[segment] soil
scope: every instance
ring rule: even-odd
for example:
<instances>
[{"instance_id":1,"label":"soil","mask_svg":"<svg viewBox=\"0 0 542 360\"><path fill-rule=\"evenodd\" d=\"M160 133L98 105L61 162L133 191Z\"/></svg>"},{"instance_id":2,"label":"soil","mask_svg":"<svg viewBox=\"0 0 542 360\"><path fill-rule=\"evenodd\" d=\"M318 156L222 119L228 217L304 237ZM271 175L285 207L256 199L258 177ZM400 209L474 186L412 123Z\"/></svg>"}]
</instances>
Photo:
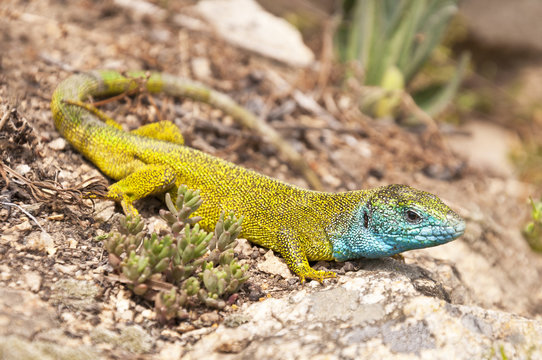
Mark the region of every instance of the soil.
<instances>
[{"instance_id":1,"label":"soil","mask_svg":"<svg viewBox=\"0 0 542 360\"><path fill-rule=\"evenodd\" d=\"M498 232L503 228L520 229L528 211L524 201L530 190L510 175L470 166L466 159L451 152L439 136L422 128L405 129L391 122L377 122L364 116L358 111L351 92L345 91L339 82L340 70L332 73L326 86L316 92L318 69L293 69L226 44L215 34L187 29L167 20L135 15L111 1L82 1L78 2L14 0L0 6L0 67L0 291L0 302L26 293L21 300L30 314L49 313L41 326L35 317L32 327L22 326L29 339L41 339L36 335L55 327L73 343L89 344L93 329L99 326L120 334L127 324L137 324L162 341L146 351L155 351L175 341L187 346L235 310L229 306L224 312L194 307L189 319L167 327L157 324L148 303L131 295L123 285L111 279L111 268L101 243L94 238L111 230L121 209L109 201L81 199L81 194L89 185L89 179L98 179L98 185L111 182L63 140L54 128L49 107L50 96L59 82L76 72L100 68L157 70L197 79L233 98L268 121L299 151L322 180L327 191L343 191L395 183L406 183L437 194L469 220L483 218L486 231L492 238L464 239L468 247L479 248L483 256L506 257L507 234ZM130 129L160 118L173 120L183 132L188 145L274 177L305 187L308 183L285 162L275 148L215 109L187 100L179 102L163 97L153 100L145 95L106 105L103 109ZM242 287L236 306L268 296L281 296L301 286L296 279L287 279L258 271L256 265L267 251L249 244L243 261L250 265L250 280ZM291 96L294 89L314 97L340 123L338 127L301 107ZM145 199L136 204L151 228L159 221L156 215L162 206L157 199ZM349 272L363 266L363 262L345 263L324 263L326 267ZM168 2L170 13L189 12L190 1ZM122 357L127 348L111 346L102 348L113 357ZM520 309L523 315L534 316L542 311L534 305ZM199 78L202 60L207 64L212 75ZM84 282L87 287L71 289L73 279ZM285 89L274 80L278 75L290 86ZM480 242L501 244L497 249L484 247ZM183 337L184 333L200 328L202 332ZM542 274L542 264L536 262L536 271ZM491 184L498 184L507 191L499 191ZM6 317L5 303L0 315ZM507 309L506 301L499 307Z\"/></svg>"}]
</instances>

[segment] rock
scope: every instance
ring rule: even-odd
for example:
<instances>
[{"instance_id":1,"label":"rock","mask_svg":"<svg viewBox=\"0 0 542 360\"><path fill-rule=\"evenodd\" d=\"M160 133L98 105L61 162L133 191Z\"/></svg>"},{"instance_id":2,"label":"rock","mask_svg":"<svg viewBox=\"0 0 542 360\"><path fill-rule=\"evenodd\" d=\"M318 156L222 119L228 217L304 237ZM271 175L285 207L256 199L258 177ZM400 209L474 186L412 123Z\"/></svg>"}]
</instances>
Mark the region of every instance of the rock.
<instances>
[{"instance_id":1,"label":"rock","mask_svg":"<svg viewBox=\"0 0 542 360\"><path fill-rule=\"evenodd\" d=\"M60 137L50 142L48 145L49 148L56 151L64 150L67 144L66 140L63 138Z\"/></svg>"},{"instance_id":2,"label":"rock","mask_svg":"<svg viewBox=\"0 0 542 360\"><path fill-rule=\"evenodd\" d=\"M113 218L115 214L115 202L111 201L100 200L100 201L95 202L94 207L94 217L96 221L104 223L105 222L110 222L114 223Z\"/></svg>"},{"instance_id":3,"label":"rock","mask_svg":"<svg viewBox=\"0 0 542 360\"><path fill-rule=\"evenodd\" d=\"M31 169L27 164L18 164L14 169L18 174L23 176L28 173Z\"/></svg>"},{"instance_id":4,"label":"rock","mask_svg":"<svg viewBox=\"0 0 542 360\"><path fill-rule=\"evenodd\" d=\"M250 284L249 285L249 300L254 301L258 301L263 298L265 294L262 290L260 285L252 283ZM297 281L296 279L292 278L292 279Z\"/></svg>"},{"instance_id":5,"label":"rock","mask_svg":"<svg viewBox=\"0 0 542 360\"><path fill-rule=\"evenodd\" d=\"M4 264L0 264L0 280L2 281L6 281L10 280L12 276L11 269L11 268Z\"/></svg>"},{"instance_id":6,"label":"rock","mask_svg":"<svg viewBox=\"0 0 542 360\"><path fill-rule=\"evenodd\" d=\"M197 57L192 59L191 58L191 63L192 71L195 77L202 80L210 78L212 75L210 60L208 58L202 57Z\"/></svg>"},{"instance_id":7,"label":"rock","mask_svg":"<svg viewBox=\"0 0 542 360\"><path fill-rule=\"evenodd\" d=\"M300 33L290 24L286 20L277 17L265 11L253 0L207 0L196 3L195 10L210 23L225 40L235 45L273 59L283 62L292 66L306 67L314 61L314 56L310 49L306 47L302 40Z\"/></svg>"},{"instance_id":8,"label":"rock","mask_svg":"<svg viewBox=\"0 0 542 360\"><path fill-rule=\"evenodd\" d=\"M210 312L202 314L199 318L199 319L204 326L209 326L213 324L215 324L219 322L221 318L216 311L212 311L214 312Z\"/></svg>"},{"instance_id":9,"label":"rock","mask_svg":"<svg viewBox=\"0 0 542 360\"><path fill-rule=\"evenodd\" d=\"M15 230L19 232L24 232L29 231L31 230L33 226L27 218L25 218L25 220L19 224L18 224L13 227L14 229Z\"/></svg>"},{"instance_id":10,"label":"rock","mask_svg":"<svg viewBox=\"0 0 542 360\"><path fill-rule=\"evenodd\" d=\"M138 325L122 327L120 334L107 329L101 326L94 328L91 332L91 338L94 343L104 343L123 348L124 349L136 354L143 353L150 351L153 345L154 341L151 335L150 335Z\"/></svg>"},{"instance_id":11,"label":"rock","mask_svg":"<svg viewBox=\"0 0 542 360\"><path fill-rule=\"evenodd\" d=\"M160 351L158 355L158 359L168 360L173 359L181 359L182 357L183 350L183 346L177 343L168 343L170 344L165 344Z\"/></svg>"},{"instance_id":12,"label":"rock","mask_svg":"<svg viewBox=\"0 0 542 360\"><path fill-rule=\"evenodd\" d=\"M147 231L150 233L155 233L163 235L169 234L170 232L170 228L165 220L158 216L153 216L148 219L147 218L146 225Z\"/></svg>"},{"instance_id":13,"label":"rock","mask_svg":"<svg viewBox=\"0 0 542 360\"><path fill-rule=\"evenodd\" d=\"M14 335L18 337L23 337L29 339L33 339L34 335L46 329L58 327L59 325L57 320L55 310L42 300L35 294L28 291L15 290L6 288L0 288L0 336Z\"/></svg>"},{"instance_id":14,"label":"rock","mask_svg":"<svg viewBox=\"0 0 542 360\"><path fill-rule=\"evenodd\" d=\"M287 265L277 257L274 254L272 250L268 250L264 256L264 261L256 263L257 269L263 272L274 275L279 275L287 280L293 276Z\"/></svg>"},{"instance_id":15,"label":"rock","mask_svg":"<svg viewBox=\"0 0 542 360\"><path fill-rule=\"evenodd\" d=\"M77 269L77 266L75 265L66 265L58 263L56 264L54 264L53 267L55 270L68 275L73 275Z\"/></svg>"},{"instance_id":16,"label":"rock","mask_svg":"<svg viewBox=\"0 0 542 360\"><path fill-rule=\"evenodd\" d=\"M0 353L5 360L28 359L40 359L44 360L63 359L67 359L90 360L104 358L92 347L87 345L73 346L66 345L65 343L57 344L47 341L28 340L15 336L0 337ZM57 341L66 340L56 338Z\"/></svg>"},{"instance_id":17,"label":"rock","mask_svg":"<svg viewBox=\"0 0 542 360\"><path fill-rule=\"evenodd\" d=\"M31 233L26 237L26 245L28 249L32 250L43 251L47 252L47 254L52 256L56 253L57 249L54 242L52 237L48 233L41 231L35 231Z\"/></svg>"},{"instance_id":18,"label":"rock","mask_svg":"<svg viewBox=\"0 0 542 360\"><path fill-rule=\"evenodd\" d=\"M135 325L133 326L127 326L122 329L119 338L118 338L120 346L134 353L142 353L149 352L153 345L154 341L153 337L149 334L142 328L139 326Z\"/></svg>"},{"instance_id":19,"label":"rock","mask_svg":"<svg viewBox=\"0 0 542 360\"><path fill-rule=\"evenodd\" d=\"M509 358L540 358L542 354L540 345L541 321L527 319L501 311L487 310L479 307L453 304L434 296L429 296L419 293L412 282L414 277L419 276L417 266L403 264L394 271L389 265L399 265L394 261L388 261L384 268L347 274L341 277L338 283L326 288L302 289L280 299L271 298L265 301L244 306L241 311L249 321L233 328L220 325L215 332L204 337L183 359L223 359L226 353L236 353L235 358L298 359L328 358L362 359L397 359L414 358L437 359L468 359L483 358L492 353L503 353Z\"/></svg>"},{"instance_id":20,"label":"rock","mask_svg":"<svg viewBox=\"0 0 542 360\"><path fill-rule=\"evenodd\" d=\"M115 303L117 314L118 319L127 322L132 321L134 316L134 312L130 309L131 305L130 294L125 291L119 291Z\"/></svg>"},{"instance_id":21,"label":"rock","mask_svg":"<svg viewBox=\"0 0 542 360\"><path fill-rule=\"evenodd\" d=\"M29 289L33 292L38 292L41 286L42 279L40 274L39 273L34 271L31 271L24 274L24 278L25 282Z\"/></svg>"},{"instance_id":22,"label":"rock","mask_svg":"<svg viewBox=\"0 0 542 360\"><path fill-rule=\"evenodd\" d=\"M236 253L243 256L244 257L248 258L252 255L253 251L252 245L246 239L240 238L241 239L237 239L237 244L234 249L235 253Z\"/></svg>"},{"instance_id":23,"label":"rock","mask_svg":"<svg viewBox=\"0 0 542 360\"><path fill-rule=\"evenodd\" d=\"M54 305L62 305L72 309L85 310L92 310L100 306L97 302L97 298L101 295L102 290L99 286L90 281L81 280L77 280L69 278L58 280L52 287L51 301Z\"/></svg>"}]
</instances>

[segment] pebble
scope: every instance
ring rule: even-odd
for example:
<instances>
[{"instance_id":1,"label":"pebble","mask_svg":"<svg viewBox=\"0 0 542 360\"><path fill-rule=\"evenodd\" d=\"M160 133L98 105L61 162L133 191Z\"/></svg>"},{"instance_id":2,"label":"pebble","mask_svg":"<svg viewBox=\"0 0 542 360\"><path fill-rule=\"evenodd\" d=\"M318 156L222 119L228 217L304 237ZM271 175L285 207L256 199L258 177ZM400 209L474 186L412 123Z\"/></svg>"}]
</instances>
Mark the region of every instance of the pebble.
<instances>
[{"instance_id":1,"label":"pebble","mask_svg":"<svg viewBox=\"0 0 542 360\"><path fill-rule=\"evenodd\" d=\"M27 164L18 164L14 169L18 174L23 176L28 173L31 169Z\"/></svg>"},{"instance_id":2,"label":"pebble","mask_svg":"<svg viewBox=\"0 0 542 360\"><path fill-rule=\"evenodd\" d=\"M200 320L204 325L209 326L213 324L218 323L221 319L217 312L207 312L209 313L205 313L200 316Z\"/></svg>"},{"instance_id":3,"label":"pebble","mask_svg":"<svg viewBox=\"0 0 542 360\"><path fill-rule=\"evenodd\" d=\"M23 232L28 231L32 229L32 225L26 217L25 220L21 223L13 227L14 229L20 232Z\"/></svg>"},{"instance_id":4,"label":"pebble","mask_svg":"<svg viewBox=\"0 0 542 360\"><path fill-rule=\"evenodd\" d=\"M342 268L342 270L344 270L346 272L356 271L356 267L355 266L352 262L348 261L346 262L345 262Z\"/></svg>"},{"instance_id":5,"label":"pebble","mask_svg":"<svg viewBox=\"0 0 542 360\"><path fill-rule=\"evenodd\" d=\"M199 79L207 79L211 77L212 75L210 64L210 62L208 58L200 57L196 57L191 60L192 73L193 72L195 77Z\"/></svg>"},{"instance_id":6,"label":"pebble","mask_svg":"<svg viewBox=\"0 0 542 360\"><path fill-rule=\"evenodd\" d=\"M275 275L279 275L284 278L287 279L292 277L292 274L286 264L277 257L276 257L271 249L264 256L264 261L260 262L256 264L258 270L270 274Z\"/></svg>"},{"instance_id":7,"label":"pebble","mask_svg":"<svg viewBox=\"0 0 542 360\"><path fill-rule=\"evenodd\" d=\"M69 312L65 312L60 315L61 319L65 322L72 322L76 319L75 318L73 314Z\"/></svg>"},{"instance_id":8,"label":"pebble","mask_svg":"<svg viewBox=\"0 0 542 360\"><path fill-rule=\"evenodd\" d=\"M265 294L262 290L260 286L255 284L252 284L250 287L249 296L249 300L253 301L257 301L265 296Z\"/></svg>"},{"instance_id":9,"label":"pebble","mask_svg":"<svg viewBox=\"0 0 542 360\"><path fill-rule=\"evenodd\" d=\"M97 222L101 222L102 223L112 221L112 218L115 213L115 203L112 201L100 201L95 203L95 211L94 216Z\"/></svg>"},{"instance_id":10,"label":"pebble","mask_svg":"<svg viewBox=\"0 0 542 360\"><path fill-rule=\"evenodd\" d=\"M33 292L38 292L41 286L42 281L42 277L39 273L34 271L29 271L31 272L27 272L24 276L24 280L29 289Z\"/></svg>"},{"instance_id":11,"label":"pebble","mask_svg":"<svg viewBox=\"0 0 542 360\"><path fill-rule=\"evenodd\" d=\"M51 256L56 253L57 249L51 236L47 233L39 231L36 231L29 234L26 238L27 248L32 250L45 251Z\"/></svg>"},{"instance_id":12,"label":"pebble","mask_svg":"<svg viewBox=\"0 0 542 360\"><path fill-rule=\"evenodd\" d=\"M6 265L0 265L0 280L2 281L6 281L10 280L12 275L11 273L11 269Z\"/></svg>"},{"instance_id":13,"label":"pebble","mask_svg":"<svg viewBox=\"0 0 542 360\"><path fill-rule=\"evenodd\" d=\"M52 141L48 144L48 147L53 150L59 151L60 150L64 150L67 144L65 140L62 138L60 137Z\"/></svg>"},{"instance_id":14,"label":"pebble","mask_svg":"<svg viewBox=\"0 0 542 360\"><path fill-rule=\"evenodd\" d=\"M78 242L78 241L72 238L68 238L67 242L70 249L73 249L77 248Z\"/></svg>"},{"instance_id":15,"label":"pebble","mask_svg":"<svg viewBox=\"0 0 542 360\"><path fill-rule=\"evenodd\" d=\"M244 239L240 238L242 239L237 239L238 242L234 249L235 252L241 255L248 257L252 256L253 252L252 245L247 241L249 240Z\"/></svg>"},{"instance_id":16,"label":"pebble","mask_svg":"<svg viewBox=\"0 0 542 360\"><path fill-rule=\"evenodd\" d=\"M76 265L65 265L57 263L53 265L53 267L54 269L62 273L70 275L74 273L76 271L77 267Z\"/></svg>"}]
</instances>

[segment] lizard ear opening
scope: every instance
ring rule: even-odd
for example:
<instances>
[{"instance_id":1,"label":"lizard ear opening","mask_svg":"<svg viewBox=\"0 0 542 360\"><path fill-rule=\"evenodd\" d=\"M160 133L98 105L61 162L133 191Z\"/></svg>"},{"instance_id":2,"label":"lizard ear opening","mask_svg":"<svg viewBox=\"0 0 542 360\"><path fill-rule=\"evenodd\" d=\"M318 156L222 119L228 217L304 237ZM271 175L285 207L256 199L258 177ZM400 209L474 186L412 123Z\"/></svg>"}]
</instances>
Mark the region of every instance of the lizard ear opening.
<instances>
[{"instance_id":1,"label":"lizard ear opening","mask_svg":"<svg viewBox=\"0 0 542 360\"><path fill-rule=\"evenodd\" d=\"M367 230L369 223L369 217L368 212L366 209L364 212L364 226Z\"/></svg>"}]
</instances>

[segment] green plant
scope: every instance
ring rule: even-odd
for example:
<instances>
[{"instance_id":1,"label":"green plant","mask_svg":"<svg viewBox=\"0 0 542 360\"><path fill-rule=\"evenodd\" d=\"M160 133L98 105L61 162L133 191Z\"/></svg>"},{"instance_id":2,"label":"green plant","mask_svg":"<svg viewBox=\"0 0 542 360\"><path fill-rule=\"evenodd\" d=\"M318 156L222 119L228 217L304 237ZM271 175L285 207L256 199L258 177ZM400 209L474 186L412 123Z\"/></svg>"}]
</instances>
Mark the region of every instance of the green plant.
<instances>
[{"instance_id":1,"label":"green plant","mask_svg":"<svg viewBox=\"0 0 542 360\"><path fill-rule=\"evenodd\" d=\"M533 201L532 198L530 200L532 208L531 215L532 221L528 222L524 228L522 232L523 235L532 249L537 252L542 252L542 201Z\"/></svg>"},{"instance_id":2,"label":"green plant","mask_svg":"<svg viewBox=\"0 0 542 360\"><path fill-rule=\"evenodd\" d=\"M343 19L336 36L336 44L340 60L344 62L357 62L362 68L362 83L370 89L362 100L362 108L378 117L395 115L404 93L441 40L448 24L457 11L457 0L414 0L410 1L388 0L343 0ZM468 56L462 56L456 71L448 81L443 84L433 84L411 95L419 106L431 116L443 110L446 104L450 102L458 87L468 61Z\"/></svg>"},{"instance_id":3,"label":"green plant","mask_svg":"<svg viewBox=\"0 0 542 360\"><path fill-rule=\"evenodd\" d=\"M226 215L222 213L213 233L208 233L200 228L198 222L202 219L192 214L203 204L198 191L189 190L184 186L180 186L175 203L167 193L165 199L169 211L161 210L160 215L169 225L170 233L161 237L154 233L149 236L144 232L144 225L140 217L121 217L119 229L100 238L109 254L110 263L125 284L136 294L154 302L157 319L162 322L168 322L176 318L184 318L188 316L186 309L199 301L207 306L220 309L226 306L225 298L235 293L248 278L246 273L247 267L239 264L233 250L237 243L236 239L241 230L242 218L238 219L231 213Z\"/></svg>"}]
</instances>

